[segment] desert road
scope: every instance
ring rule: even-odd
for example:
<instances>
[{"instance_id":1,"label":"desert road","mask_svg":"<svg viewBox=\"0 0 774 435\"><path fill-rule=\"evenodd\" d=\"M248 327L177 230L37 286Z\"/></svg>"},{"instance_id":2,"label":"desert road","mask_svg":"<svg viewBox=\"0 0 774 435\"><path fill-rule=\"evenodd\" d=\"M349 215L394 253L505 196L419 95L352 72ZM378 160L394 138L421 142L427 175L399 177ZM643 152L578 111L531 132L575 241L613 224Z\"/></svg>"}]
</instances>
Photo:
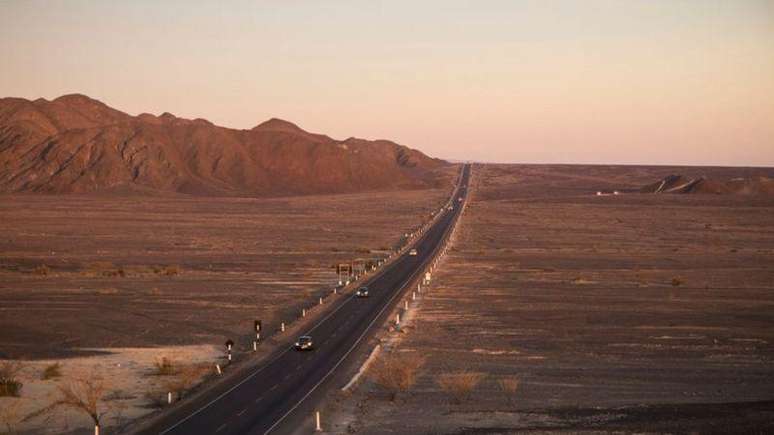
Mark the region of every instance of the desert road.
<instances>
[{"instance_id":1,"label":"desert road","mask_svg":"<svg viewBox=\"0 0 774 435\"><path fill-rule=\"evenodd\" d=\"M146 434L182 435L203 434L211 435L287 433L312 420L312 405L330 388L341 387L333 382L338 367L345 366L380 325L384 323L406 288L429 264L454 224L461 209L458 199L466 194L470 173L470 165L465 165L462 170L458 187L450 201L451 209L445 208L443 213L411 246L417 250L417 255L409 255L408 250L392 262L384 266L363 284L369 287L371 296L364 298L348 297L339 301L339 306L303 333L313 337L315 345L314 351L299 352L289 347L279 350L268 358L264 364L247 373L239 379L231 381L232 385L214 390L212 394L187 404L162 418L152 427L141 433Z\"/></svg>"}]
</instances>

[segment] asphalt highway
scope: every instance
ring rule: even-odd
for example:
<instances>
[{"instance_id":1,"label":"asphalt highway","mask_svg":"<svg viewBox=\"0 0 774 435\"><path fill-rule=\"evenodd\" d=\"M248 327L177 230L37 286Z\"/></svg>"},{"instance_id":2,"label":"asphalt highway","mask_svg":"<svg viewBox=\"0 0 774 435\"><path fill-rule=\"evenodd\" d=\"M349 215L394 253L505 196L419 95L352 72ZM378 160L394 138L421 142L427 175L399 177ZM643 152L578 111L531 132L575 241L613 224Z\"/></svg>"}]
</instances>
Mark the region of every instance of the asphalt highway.
<instances>
[{"instance_id":1,"label":"asphalt highway","mask_svg":"<svg viewBox=\"0 0 774 435\"><path fill-rule=\"evenodd\" d=\"M331 387L332 376L342 364L348 362L376 330L375 326L382 324L410 285L432 261L436 252L440 248L447 233L452 228L461 209L458 198L466 194L470 171L469 165L465 165L459 178L459 186L450 202L452 210L445 208L443 214L413 243L418 255L412 256L407 251L363 283L369 287L370 293L368 298L348 297L340 301L337 307L303 334L313 336L315 350L299 352L290 347L280 350L270 357L266 363L246 374L223 391L215 389L210 397L203 397L163 419L143 433L194 435L260 434L290 431L300 420L301 416L294 415L303 409L302 405L313 393L317 395Z\"/></svg>"}]
</instances>

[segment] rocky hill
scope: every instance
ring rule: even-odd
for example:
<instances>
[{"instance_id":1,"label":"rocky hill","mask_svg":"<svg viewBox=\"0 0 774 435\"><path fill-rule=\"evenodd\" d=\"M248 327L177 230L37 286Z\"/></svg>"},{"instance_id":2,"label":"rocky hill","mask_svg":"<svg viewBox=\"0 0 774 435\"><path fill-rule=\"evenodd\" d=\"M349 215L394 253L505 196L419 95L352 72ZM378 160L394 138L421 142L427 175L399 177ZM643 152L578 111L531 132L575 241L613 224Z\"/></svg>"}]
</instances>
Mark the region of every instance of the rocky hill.
<instances>
[{"instance_id":1,"label":"rocky hill","mask_svg":"<svg viewBox=\"0 0 774 435\"><path fill-rule=\"evenodd\" d=\"M416 150L385 140L370 141L353 138L341 141L323 135L310 133L287 121L271 119L249 130L239 130L220 127L202 119L188 120L166 113L159 116L148 114L131 116L86 96L76 94L63 96L53 100L9 98L0 99L0 192L86 193L91 192L174 192L198 195L270 196L437 187L448 183L447 163L427 156Z\"/></svg>"},{"instance_id":2,"label":"rocky hill","mask_svg":"<svg viewBox=\"0 0 774 435\"><path fill-rule=\"evenodd\" d=\"M753 177L740 177L727 180L718 180L705 177L690 178L679 175L670 175L655 183L647 185L641 188L641 193L650 193L697 194L729 194L752 195L774 195L774 179L763 176Z\"/></svg>"}]
</instances>

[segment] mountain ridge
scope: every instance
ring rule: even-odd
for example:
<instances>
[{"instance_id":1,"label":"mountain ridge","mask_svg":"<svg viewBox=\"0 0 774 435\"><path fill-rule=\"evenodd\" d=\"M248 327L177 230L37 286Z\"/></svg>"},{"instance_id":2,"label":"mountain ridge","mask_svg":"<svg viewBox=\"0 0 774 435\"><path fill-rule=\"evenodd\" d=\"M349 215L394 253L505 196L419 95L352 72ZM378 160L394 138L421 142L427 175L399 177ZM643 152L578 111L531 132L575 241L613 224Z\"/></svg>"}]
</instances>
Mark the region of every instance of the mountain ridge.
<instances>
[{"instance_id":1,"label":"mountain ridge","mask_svg":"<svg viewBox=\"0 0 774 435\"><path fill-rule=\"evenodd\" d=\"M146 113L133 116L82 94L67 94L49 101L44 99L0 98L0 192L85 193L125 190L172 192L196 195L267 196L431 188L448 185L447 162L429 157L419 151L385 140L371 141L353 138L339 141L322 134L310 133L290 121L272 118L248 130L234 129L218 126L205 119L185 119L166 112L158 116Z\"/></svg>"}]
</instances>

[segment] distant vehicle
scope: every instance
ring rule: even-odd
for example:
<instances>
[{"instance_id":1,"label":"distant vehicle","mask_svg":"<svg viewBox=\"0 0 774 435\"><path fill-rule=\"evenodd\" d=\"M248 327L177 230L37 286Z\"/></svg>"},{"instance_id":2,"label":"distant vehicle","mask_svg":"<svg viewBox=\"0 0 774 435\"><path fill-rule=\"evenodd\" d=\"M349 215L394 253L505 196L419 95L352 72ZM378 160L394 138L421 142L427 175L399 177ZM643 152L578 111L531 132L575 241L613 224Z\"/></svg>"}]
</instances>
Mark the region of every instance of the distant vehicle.
<instances>
[{"instance_id":1,"label":"distant vehicle","mask_svg":"<svg viewBox=\"0 0 774 435\"><path fill-rule=\"evenodd\" d=\"M417 251L416 249L412 249L409 251L409 255L411 256L415 256L417 255Z\"/></svg>"},{"instance_id":2,"label":"distant vehicle","mask_svg":"<svg viewBox=\"0 0 774 435\"><path fill-rule=\"evenodd\" d=\"M311 336L302 336L300 337L299 337L295 344L295 349L300 351L307 350L313 350L313 341Z\"/></svg>"},{"instance_id":3,"label":"distant vehicle","mask_svg":"<svg viewBox=\"0 0 774 435\"><path fill-rule=\"evenodd\" d=\"M356 296L360 298L364 298L369 296L369 291L368 287L362 286L364 287L360 287L356 292Z\"/></svg>"}]
</instances>

